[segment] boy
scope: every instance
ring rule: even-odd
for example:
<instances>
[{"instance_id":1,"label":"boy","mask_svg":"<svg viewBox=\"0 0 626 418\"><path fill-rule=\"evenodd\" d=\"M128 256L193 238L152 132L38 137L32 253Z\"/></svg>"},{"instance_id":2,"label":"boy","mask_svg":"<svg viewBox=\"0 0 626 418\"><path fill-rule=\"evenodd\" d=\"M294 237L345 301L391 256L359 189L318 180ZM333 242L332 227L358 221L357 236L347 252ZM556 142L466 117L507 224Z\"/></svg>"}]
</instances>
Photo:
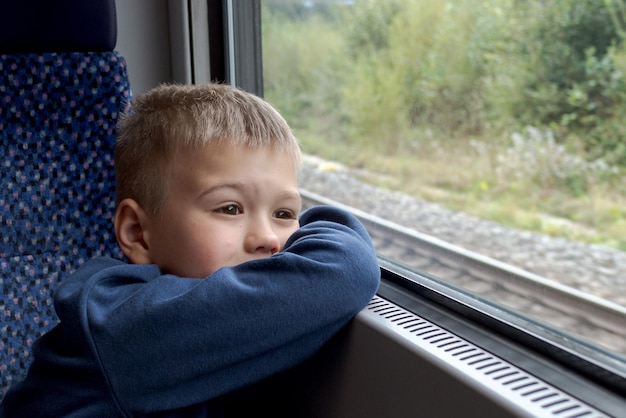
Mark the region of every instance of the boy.
<instances>
[{"instance_id":1,"label":"boy","mask_svg":"<svg viewBox=\"0 0 626 418\"><path fill-rule=\"evenodd\" d=\"M196 86L163 85L137 98L120 122L116 153L117 209L114 224L117 241L130 263L106 258L93 259L63 281L55 296L55 307L61 323L34 344L34 360L26 379L10 388L0 408L2 417L49 416L211 416L220 412L220 396L291 367L309 357L369 302L379 284L379 271L375 253L366 231L354 217L340 210L320 206L300 214L301 201L296 184L300 150L286 122L269 104L250 94L225 85L211 84Z\"/></svg>"}]
</instances>

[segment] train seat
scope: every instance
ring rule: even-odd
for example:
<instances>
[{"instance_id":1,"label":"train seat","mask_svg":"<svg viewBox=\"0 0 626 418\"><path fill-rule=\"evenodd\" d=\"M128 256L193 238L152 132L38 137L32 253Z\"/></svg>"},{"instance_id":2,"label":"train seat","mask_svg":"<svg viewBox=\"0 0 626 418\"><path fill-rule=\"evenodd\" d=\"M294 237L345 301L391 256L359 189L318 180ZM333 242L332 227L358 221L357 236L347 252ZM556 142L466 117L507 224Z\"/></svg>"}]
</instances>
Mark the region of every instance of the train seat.
<instances>
[{"instance_id":1,"label":"train seat","mask_svg":"<svg viewBox=\"0 0 626 418\"><path fill-rule=\"evenodd\" d=\"M117 33L115 0L27 0L19 1L1 0L0 5L0 216L0 284L2 288L0 305L0 401L10 385L24 377L30 362L30 348L35 339L54 326L57 321L51 296L57 283L86 260L97 255L121 256L114 238L112 222L115 207L113 154L116 123L119 115L130 99L130 87L124 58L114 50Z\"/></svg>"}]
</instances>

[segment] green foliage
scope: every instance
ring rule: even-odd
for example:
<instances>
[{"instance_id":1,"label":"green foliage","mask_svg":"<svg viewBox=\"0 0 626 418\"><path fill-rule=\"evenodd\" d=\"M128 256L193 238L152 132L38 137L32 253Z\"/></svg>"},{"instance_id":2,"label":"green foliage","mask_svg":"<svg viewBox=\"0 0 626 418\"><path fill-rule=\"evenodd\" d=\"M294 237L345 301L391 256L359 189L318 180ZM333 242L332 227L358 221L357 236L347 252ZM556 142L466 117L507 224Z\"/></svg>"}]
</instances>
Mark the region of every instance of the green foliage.
<instances>
[{"instance_id":1,"label":"green foliage","mask_svg":"<svg viewBox=\"0 0 626 418\"><path fill-rule=\"evenodd\" d=\"M353 14L357 18L348 26L349 54L352 63L343 93L342 99L353 127L354 137L361 138L367 133L389 152L405 149L415 136L414 131L434 130L450 135L466 132L479 132L484 124L484 104L482 93L486 47L499 33L492 28L499 23L478 6L489 2L476 0L463 2L453 7L448 3L422 0L383 2L370 1L355 3ZM379 5L378 10L371 5L375 3Z\"/></svg>"},{"instance_id":2,"label":"green foliage","mask_svg":"<svg viewBox=\"0 0 626 418\"><path fill-rule=\"evenodd\" d=\"M345 40L332 22L318 15L310 15L303 20L295 19L293 13L301 17L303 13L293 11L293 7L288 7L286 11L271 13L269 8L263 10L263 22L264 74L266 97L296 129L306 129L311 120L320 120L331 119L330 125L338 126L337 119L341 117L338 111L338 92L342 86L345 64L342 58L345 47ZM318 124L317 128L324 128Z\"/></svg>"},{"instance_id":3,"label":"green foliage","mask_svg":"<svg viewBox=\"0 0 626 418\"><path fill-rule=\"evenodd\" d=\"M588 131L606 119L612 117L616 106L623 102L625 89L623 72L617 69L613 61L612 48L620 41L618 28L613 23L613 15L603 2L596 0L553 0L549 2L533 0L518 3L521 7L516 9L518 22L524 22L524 26L517 26L515 42L509 52L519 57L514 64L523 65L522 69L504 67L505 71L509 70L522 78L522 84L514 87L521 89L511 104L512 111L523 124L557 125L569 129Z\"/></svg>"},{"instance_id":4,"label":"green foliage","mask_svg":"<svg viewBox=\"0 0 626 418\"><path fill-rule=\"evenodd\" d=\"M626 47L624 43L626 10L624 0L468 0L458 1L408 0L358 0L349 5L330 1L308 8L298 1L270 0L263 2L266 94L296 127L309 129L314 114L318 134L334 135L341 140L374 147L388 154L409 149L423 140L425 131L448 137L482 134L497 137L501 131L513 132L527 125L552 127L559 142L576 137L584 143L581 149L591 158L602 156L617 164L626 164L626 155L621 117L626 107Z\"/></svg>"},{"instance_id":5,"label":"green foliage","mask_svg":"<svg viewBox=\"0 0 626 418\"><path fill-rule=\"evenodd\" d=\"M414 125L433 127L439 132L449 135L476 133L481 132L485 122L484 79L486 72L486 54L496 40L493 36L500 31L495 30L499 23L495 18L496 9L488 7L490 2L471 0L454 3L417 1L410 2L400 19L394 22L395 40L394 47L399 49L396 56L413 56L413 61L405 69L405 103L410 113L410 120ZM402 42L407 36L407 27L417 26L409 34L415 42ZM416 43L420 45L412 54L410 50Z\"/></svg>"},{"instance_id":6,"label":"green foliage","mask_svg":"<svg viewBox=\"0 0 626 418\"><path fill-rule=\"evenodd\" d=\"M346 25L344 29L349 53L354 57L367 52L384 49L389 47L389 26L395 17L401 9L401 5L400 0L390 0L383 2L376 0L362 0L357 2L353 7L343 10L344 21Z\"/></svg>"},{"instance_id":7,"label":"green foliage","mask_svg":"<svg viewBox=\"0 0 626 418\"><path fill-rule=\"evenodd\" d=\"M626 214L621 210L614 216L611 211L626 204L623 177L626 167L626 21L626 0L355 0L351 2L319 0L310 8L302 0L263 0L264 73L266 98L282 112L307 148L352 165L382 167L399 185L435 196L445 196L467 210L475 206L489 206L485 210L506 215L511 210L550 213L590 225L605 221L607 236L626 227ZM598 210L582 210L584 201L593 201ZM501 201L496 210L490 200ZM518 218L536 219L525 214Z\"/></svg>"}]
</instances>

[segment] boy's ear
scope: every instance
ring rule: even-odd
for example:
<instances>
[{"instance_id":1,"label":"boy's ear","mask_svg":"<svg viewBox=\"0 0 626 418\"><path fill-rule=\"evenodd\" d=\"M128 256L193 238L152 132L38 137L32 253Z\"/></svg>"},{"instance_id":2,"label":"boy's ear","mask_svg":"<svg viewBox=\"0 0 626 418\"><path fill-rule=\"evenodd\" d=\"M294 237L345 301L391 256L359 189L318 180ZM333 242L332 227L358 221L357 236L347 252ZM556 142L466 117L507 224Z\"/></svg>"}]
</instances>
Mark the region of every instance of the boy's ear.
<instances>
[{"instance_id":1,"label":"boy's ear","mask_svg":"<svg viewBox=\"0 0 626 418\"><path fill-rule=\"evenodd\" d=\"M117 208L114 220L114 229L118 243L126 257L134 264L147 264L151 263L149 247L145 238L145 229L149 221L147 214L139 204L133 199L128 198L120 202Z\"/></svg>"}]
</instances>

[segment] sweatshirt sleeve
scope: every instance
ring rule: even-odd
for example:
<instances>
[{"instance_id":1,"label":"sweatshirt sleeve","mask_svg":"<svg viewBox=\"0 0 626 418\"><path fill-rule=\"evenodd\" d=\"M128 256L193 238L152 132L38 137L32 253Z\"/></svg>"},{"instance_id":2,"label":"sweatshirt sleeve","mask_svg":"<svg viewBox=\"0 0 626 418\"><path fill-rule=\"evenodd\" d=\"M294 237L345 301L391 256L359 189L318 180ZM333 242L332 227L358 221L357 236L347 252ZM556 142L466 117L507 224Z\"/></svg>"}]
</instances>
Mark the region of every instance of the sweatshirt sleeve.
<instances>
[{"instance_id":1,"label":"sweatshirt sleeve","mask_svg":"<svg viewBox=\"0 0 626 418\"><path fill-rule=\"evenodd\" d=\"M246 262L234 267L222 268L203 280L161 275L155 266L117 264L100 270L88 278L78 291L72 291L71 282L60 296L59 304L79 306L78 319L113 395L122 409L130 411L175 409L205 401L268 376L297 364L310 356L366 305L378 288L380 273L374 249L368 234L358 220L345 211L328 207L315 207L304 212L300 218L301 226L288 240L283 251L268 258Z\"/></svg>"}]
</instances>

